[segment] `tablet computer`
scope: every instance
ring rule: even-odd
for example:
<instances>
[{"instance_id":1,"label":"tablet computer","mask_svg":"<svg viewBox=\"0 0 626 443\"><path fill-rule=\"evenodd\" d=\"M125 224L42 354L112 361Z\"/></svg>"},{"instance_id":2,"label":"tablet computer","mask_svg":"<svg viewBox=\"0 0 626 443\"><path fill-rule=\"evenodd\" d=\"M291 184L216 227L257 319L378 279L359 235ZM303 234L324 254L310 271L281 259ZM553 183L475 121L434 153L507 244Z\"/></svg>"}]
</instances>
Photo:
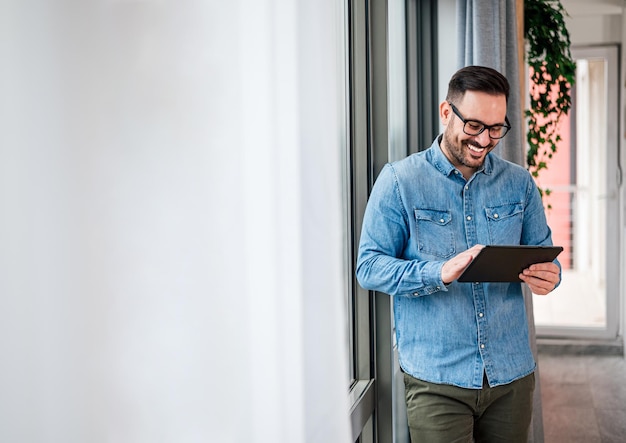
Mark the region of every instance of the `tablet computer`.
<instances>
[{"instance_id":1,"label":"tablet computer","mask_svg":"<svg viewBox=\"0 0 626 443\"><path fill-rule=\"evenodd\" d=\"M562 252L563 248L559 246L528 246L524 245L514 246L488 245L483 248L468 266L463 273L458 279L459 282L521 282L519 275L522 271L531 265L537 263L551 262Z\"/></svg>"}]
</instances>

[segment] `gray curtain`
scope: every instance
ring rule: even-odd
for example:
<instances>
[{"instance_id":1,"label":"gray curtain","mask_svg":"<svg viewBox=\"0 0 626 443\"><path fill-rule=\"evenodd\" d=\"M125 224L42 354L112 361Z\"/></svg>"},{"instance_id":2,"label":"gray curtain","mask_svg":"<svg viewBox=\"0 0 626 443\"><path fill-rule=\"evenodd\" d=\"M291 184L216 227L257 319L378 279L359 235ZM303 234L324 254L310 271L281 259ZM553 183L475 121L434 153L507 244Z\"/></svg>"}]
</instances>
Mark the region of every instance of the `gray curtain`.
<instances>
[{"instance_id":1,"label":"gray curtain","mask_svg":"<svg viewBox=\"0 0 626 443\"><path fill-rule=\"evenodd\" d=\"M458 68L470 65L481 65L493 68L505 75L510 82L511 90L508 105L508 117L512 125L511 131L499 144L495 151L498 155L517 164L525 165L525 142L524 125L521 111L520 82L519 75L516 0L457 0L458 46L459 53ZM544 442L541 397L541 389L538 370L537 369L533 417L528 442L539 443ZM526 287L524 291L531 343L534 355L537 361L537 352L532 295Z\"/></svg>"},{"instance_id":2,"label":"gray curtain","mask_svg":"<svg viewBox=\"0 0 626 443\"><path fill-rule=\"evenodd\" d=\"M508 116L513 128L496 148L496 153L513 162L520 164L525 164L524 146L523 140L525 140L522 122L518 54L517 33L516 0L457 0L458 44L459 57L458 68L471 65L481 65L493 68L505 75L510 82L511 90L508 105Z\"/></svg>"}]
</instances>

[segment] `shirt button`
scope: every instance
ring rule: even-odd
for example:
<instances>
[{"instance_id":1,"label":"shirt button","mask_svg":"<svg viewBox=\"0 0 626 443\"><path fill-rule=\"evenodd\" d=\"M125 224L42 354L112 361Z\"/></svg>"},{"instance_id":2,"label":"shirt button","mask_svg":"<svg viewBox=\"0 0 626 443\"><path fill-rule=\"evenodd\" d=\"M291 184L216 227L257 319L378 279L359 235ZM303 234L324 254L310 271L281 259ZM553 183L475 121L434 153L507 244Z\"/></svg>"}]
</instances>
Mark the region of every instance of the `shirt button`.
<instances>
[{"instance_id":1,"label":"shirt button","mask_svg":"<svg viewBox=\"0 0 626 443\"><path fill-rule=\"evenodd\" d=\"M472 219L471 216L467 216L467 220L470 221Z\"/></svg>"},{"instance_id":2,"label":"shirt button","mask_svg":"<svg viewBox=\"0 0 626 443\"><path fill-rule=\"evenodd\" d=\"M442 224L446 221L443 219L444 218L440 219L440 223L442 223Z\"/></svg>"},{"instance_id":3,"label":"shirt button","mask_svg":"<svg viewBox=\"0 0 626 443\"><path fill-rule=\"evenodd\" d=\"M494 214L494 218L496 218L496 219L500 216L497 214L498 213Z\"/></svg>"},{"instance_id":4,"label":"shirt button","mask_svg":"<svg viewBox=\"0 0 626 443\"><path fill-rule=\"evenodd\" d=\"M412 294L415 296L416 296L420 295L416 292Z\"/></svg>"},{"instance_id":5,"label":"shirt button","mask_svg":"<svg viewBox=\"0 0 626 443\"><path fill-rule=\"evenodd\" d=\"M482 343L480 346L481 349L484 349L485 347L484 343L483 345Z\"/></svg>"},{"instance_id":6,"label":"shirt button","mask_svg":"<svg viewBox=\"0 0 626 443\"><path fill-rule=\"evenodd\" d=\"M467 184L465 187L465 190L468 190L469 188L469 187Z\"/></svg>"},{"instance_id":7,"label":"shirt button","mask_svg":"<svg viewBox=\"0 0 626 443\"><path fill-rule=\"evenodd\" d=\"M483 312L479 313L479 317L481 317L481 318L485 315L482 313Z\"/></svg>"}]
</instances>

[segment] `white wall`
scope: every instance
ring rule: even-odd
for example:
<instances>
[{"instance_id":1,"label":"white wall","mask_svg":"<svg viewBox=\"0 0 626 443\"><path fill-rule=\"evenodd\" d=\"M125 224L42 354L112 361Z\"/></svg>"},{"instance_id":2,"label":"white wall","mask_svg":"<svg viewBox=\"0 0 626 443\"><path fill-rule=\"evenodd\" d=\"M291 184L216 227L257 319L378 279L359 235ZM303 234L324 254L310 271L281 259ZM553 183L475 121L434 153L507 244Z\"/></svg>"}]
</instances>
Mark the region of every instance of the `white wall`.
<instances>
[{"instance_id":1,"label":"white wall","mask_svg":"<svg viewBox=\"0 0 626 443\"><path fill-rule=\"evenodd\" d=\"M0 3L0 160L0 442L249 442L348 441L347 377L342 288L340 155L343 129L337 101L340 93L341 12L331 0L299 6L297 1L167 1L96 0L76 2L7 0Z\"/></svg>"},{"instance_id":2,"label":"white wall","mask_svg":"<svg viewBox=\"0 0 626 443\"><path fill-rule=\"evenodd\" d=\"M572 46L614 43L620 43L622 38L622 20L620 15L590 15L578 16L566 16L565 21L568 31L570 34L570 39Z\"/></svg>"}]
</instances>

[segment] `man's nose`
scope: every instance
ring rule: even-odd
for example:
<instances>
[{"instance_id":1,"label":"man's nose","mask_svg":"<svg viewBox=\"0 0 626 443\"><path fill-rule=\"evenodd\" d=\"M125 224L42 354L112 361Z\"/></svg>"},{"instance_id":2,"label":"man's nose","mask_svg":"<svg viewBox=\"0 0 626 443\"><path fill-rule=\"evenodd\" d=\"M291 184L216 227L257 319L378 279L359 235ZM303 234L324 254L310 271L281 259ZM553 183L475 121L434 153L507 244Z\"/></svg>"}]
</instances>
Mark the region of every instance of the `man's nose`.
<instances>
[{"instance_id":1,"label":"man's nose","mask_svg":"<svg viewBox=\"0 0 626 443\"><path fill-rule=\"evenodd\" d=\"M492 140L489 136L489 131L490 130L486 129L484 131L477 136L478 141L480 145L484 147L489 145L491 144L493 139Z\"/></svg>"}]
</instances>

